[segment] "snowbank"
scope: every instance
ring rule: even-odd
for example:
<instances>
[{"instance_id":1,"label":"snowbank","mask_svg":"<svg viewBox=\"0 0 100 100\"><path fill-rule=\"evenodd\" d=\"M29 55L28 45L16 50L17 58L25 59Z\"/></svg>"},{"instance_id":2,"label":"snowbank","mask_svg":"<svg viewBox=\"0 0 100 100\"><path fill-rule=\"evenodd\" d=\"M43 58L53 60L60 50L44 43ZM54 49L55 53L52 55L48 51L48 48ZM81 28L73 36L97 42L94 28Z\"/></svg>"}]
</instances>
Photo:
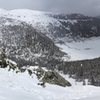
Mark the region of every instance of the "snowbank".
<instances>
[{"instance_id":1,"label":"snowbank","mask_svg":"<svg viewBox=\"0 0 100 100\"><path fill-rule=\"evenodd\" d=\"M37 85L38 81L35 75L33 75L33 78L30 77L27 72L23 73L20 73L16 74L15 72L11 71L10 70L9 73L7 69L1 69L0 67L0 100L34 100L32 99L37 100L99 100L100 98L100 87L88 86L83 86L78 84L80 83L75 83L73 79L69 79L69 78L65 76L69 81L73 83L73 86L71 87L67 87L65 88L54 85L51 85L47 84L45 88L41 87L42 86ZM90 99L93 98L95 99Z\"/></svg>"}]
</instances>

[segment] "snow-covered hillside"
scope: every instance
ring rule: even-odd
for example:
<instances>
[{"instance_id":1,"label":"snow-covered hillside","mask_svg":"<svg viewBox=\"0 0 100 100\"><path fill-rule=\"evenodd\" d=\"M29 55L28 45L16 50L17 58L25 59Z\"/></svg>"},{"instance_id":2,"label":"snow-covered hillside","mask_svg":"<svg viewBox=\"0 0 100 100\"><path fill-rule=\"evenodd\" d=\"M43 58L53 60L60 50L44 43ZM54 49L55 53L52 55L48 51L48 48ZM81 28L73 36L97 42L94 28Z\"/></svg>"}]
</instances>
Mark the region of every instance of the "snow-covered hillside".
<instances>
[{"instance_id":1,"label":"snow-covered hillside","mask_svg":"<svg viewBox=\"0 0 100 100\"><path fill-rule=\"evenodd\" d=\"M44 33L45 34L50 38L57 41L59 38L60 36L60 40L62 38L63 40L63 38L67 39L65 38L70 39L66 37L74 37L71 35L77 34L77 36L76 36L77 38L78 34L81 34L77 32L77 33L74 32L74 28L72 28L73 26L76 28L77 28L77 25L79 22L80 21L82 21L83 25L85 21L86 22L87 22L91 20L91 18L86 17L86 20L81 18L85 18L85 17L85 16L81 15L77 15L77 13L73 18L73 15L60 14L56 14L48 12L35 11L35 10L22 9L8 10L9 11L1 9L0 12L0 17L11 18L16 20L23 21L27 23L32 25L34 28L40 32ZM95 29L94 28L91 27L89 30L91 30L91 28L94 30L91 31L95 31ZM77 31L79 31L78 29ZM76 25L76 26L74 26L75 25Z\"/></svg>"},{"instance_id":2,"label":"snow-covered hillside","mask_svg":"<svg viewBox=\"0 0 100 100\"><path fill-rule=\"evenodd\" d=\"M0 12L1 12L0 15L2 17L11 18L21 21L27 22L27 23L32 25L33 27L39 31L44 33L48 32L49 34L49 29L48 28L50 24L54 25L55 26L60 26L59 20L58 22L56 19L55 19L51 17L50 17L47 15L48 13L37 11L25 9L20 9L8 11L1 9Z\"/></svg>"},{"instance_id":3,"label":"snow-covered hillside","mask_svg":"<svg viewBox=\"0 0 100 100\"><path fill-rule=\"evenodd\" d=\"M68 69L67 68L63 68L63 65L67 66L66 65L59 62L66 52L72 58L69 60L78 60L89 59L93 58L100 57L100 37L94 37L96 36L100 36L98 32L99 28L98 26L100 24L98 19L83 16L82 14L81 16L75 15L70 15L69 17L66 15L55 15L51 13L30 10L24 9L20 9L8 11L6 10L0 9L0 45L1 47L5 47L7 55L8 56L14 60L18 61L21 68L24 64L27 65L32 65L34 64L42 66L51 67L56 67L54 66L58 65L64 69L62 70L63 72ZM38 80L34 74L33 78L29 76L28 72L22 73L17 73L13 71L8 71L7 67L4 69L0 68L0 100L54 100L100 100L100 87L97 87L89 85L83 86L81 82L77 82L73 79L69 78L68 75L62 75L73 85L70 87L62 87L54 85L46 84L46 87L44 88L38 85ZM92 73L92 74L97 72L99 70L97 69ZM98 76L97 80L99 80L100 79ZM78 69L81 66L77 66ZM62 49L64 52L61 52ZM88 34L86 33L91 32ZM61 49L60 51L59 48ZM81 65L83 64L78 64ZM90 68L89 71L90 73Z\"/></svg>"},{"instance_id":4,"label":"snow-covered hillside","mask_svg":"<svg viewBox=\"0 0 100 100\"><path fill-rule=\"evenodd\" d=\"M63 51L69 54L70 56L70 60L78 60L91 59L95 58L100 57L100 37L96 38L90 38L90 39L78 42L69 42L71 43L66 42L65 44L57 44L57 47L58 45L61 49Z\"/></svg>"},{"instance_id":5,"label":"snow-covered hillside","mask_svg":"<svg viewBox=\"0 0 100 100\"><path fill-rule=\"evenodd\" d=\"M99 87L89 86L82 86L81 83L77 83L72 79L68 78L68 76L66 76L62 75L68 80L72 83L73 86L71 87L67 87L65 88L54 85L52 85L46 84L46 87L44 88L38 85L37 86L38 81L35 75L33 75L33 78L30 77L27 72L23 73L18 73L16 74L15 72L11 71L7 72L9 71L6 69L1 69L0 67L0 100L34 100L32 99L39 100L100 100L100 89Z\"/></svg>"},{"instance_id":6,"label":"snow-covered hillside","mask_svg":"<svg viewBox=\"0 0 100 100\"><path fill-rule=\"evenodd\" d=\"M70 57L71 55L71 60L75 60L90 59L100 56L99 49L100 51L99 45L100 39L98 38L91 39L86 37L93 37L98 36L100 35L98 30L99 30L97 25L99 25L99 19L85 16L76 14L66 15L58 14L58 15L56 14L44 12L31 10L26 9L22 9L12 10L8 11L3 9L0 9L0 16L2 20L2 16L4 21L1 21L1 23L5 22L6 19L9 18L14 20L10 22L8 21L2 25L5 26L12 24L10 25L15 25L20 24L20 21L23 22L27 23L28 25L32 25L37 31L42 33L51 38L53 42L58 43L57 46L59 46L65 52L69 54ZM81 41L81 37L82 36L84 41ZM88 23L90 25L88 29L87 27ZM73 42L72 43L74 37L75 41ZM61 45L60 42L65 44L63 44ZM14 24L15 22L16 24ZM76 41L78 42L75 42Z\"/></svg>"}]
</instances>

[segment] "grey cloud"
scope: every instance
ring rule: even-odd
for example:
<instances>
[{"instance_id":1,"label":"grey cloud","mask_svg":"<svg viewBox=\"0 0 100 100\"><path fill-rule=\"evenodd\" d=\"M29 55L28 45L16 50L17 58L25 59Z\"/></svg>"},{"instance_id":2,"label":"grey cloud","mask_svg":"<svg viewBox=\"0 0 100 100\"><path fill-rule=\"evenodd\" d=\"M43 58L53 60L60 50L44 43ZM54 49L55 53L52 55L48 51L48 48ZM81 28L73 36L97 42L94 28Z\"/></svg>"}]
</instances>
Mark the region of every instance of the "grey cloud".
<instances>
[{"instance_id":1,"label":"grey cloud","mask_svg":"<svg viewBox=\"0 0 100 100\"><path fill-rule=\"evenodd\" d=\"M45 11L56 12L60 13L58 12L65 13L82 13L88 15L94 15L92 16L100 15L100 0L0 0L0 6L1 8L10 9L17 9L15 8L19 9L17 8L22 9L22 8L29 9L40 10Z\"/></svg>"}]
</instances>

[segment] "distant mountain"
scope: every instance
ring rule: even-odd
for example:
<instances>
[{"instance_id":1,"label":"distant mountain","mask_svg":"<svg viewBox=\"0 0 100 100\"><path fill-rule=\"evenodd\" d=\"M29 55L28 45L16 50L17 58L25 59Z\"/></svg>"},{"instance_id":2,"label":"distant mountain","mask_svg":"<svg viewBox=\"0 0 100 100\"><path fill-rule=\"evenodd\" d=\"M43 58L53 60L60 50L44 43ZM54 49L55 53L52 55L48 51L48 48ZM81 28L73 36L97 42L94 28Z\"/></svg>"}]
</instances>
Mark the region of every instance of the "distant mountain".
<instances>
[{"instance_id":1,"label":"distant mountain","mask_svg":"<svg viewBox=\"0 0 100 100\"><path fill-rule=\"evenodd\" d=\"M87 38L100 36L100 19L96 17L91 17L85 16L81 14L68 14L70 15L64 14L56 14L44 12L37 11L24 9L20 9L18 10L14 10L8 11L2 10L0 16L3 17L1 16L8 18L16 19L17 20L26 22L27 24L31 24L36 30L44 34L50 38L54 41L58 42L59 41L63 41L64 43L64 39L67 41L74 41L72 40L76 41L80 40L82 38Z\"/></svg>"},{"instance_id":2,"label":"distant mountain","mask_svg":"<svg viewBox=\"0 0 100 100\"><path fill-rule=\"evenodd\" d=\"M70 53L66 51L60 49L61 45L62 44L71 43L76 41L76 42L90 39L92 37L96 37L100 36L100 19L95 17L91 17L85 16L81 14L68 14L70 15L64 14L56 14L44 12L29 10L25 9L21 9L8 11L1 9L0 12L0 46L6 48L7 54L9 57L10 58L14 59L21 64L24 65L30 64L31 65L38 64L42 66L54 66L59 63L60 60L65 59L63 60L68 60L70 57ZM60 44L60 46L59 46L55 44ZM67 47L68 47L68 45L64 45ZM90 47L85 47L88 48Z\"/></svg>"},{"instance_id":3,"label":"distant mountain","mask_svg":"<svg viewBox=\"0 0 100 100\"><path fill-rule=\"evenodd\" d=\"M65 30L70 30L65 32L67 33L64 34L66 34L70 37L74 39L76 41L78 41L78 39L85 38L96 37L100 36L100 19L96 17L91 17L85 16L81 14L74 14L66 15L62 14L64 15L53 15L53 17L58 19L61 24L67 29ZM65 35L63 36L65 37Z\"/></svg>"}]
</instances>

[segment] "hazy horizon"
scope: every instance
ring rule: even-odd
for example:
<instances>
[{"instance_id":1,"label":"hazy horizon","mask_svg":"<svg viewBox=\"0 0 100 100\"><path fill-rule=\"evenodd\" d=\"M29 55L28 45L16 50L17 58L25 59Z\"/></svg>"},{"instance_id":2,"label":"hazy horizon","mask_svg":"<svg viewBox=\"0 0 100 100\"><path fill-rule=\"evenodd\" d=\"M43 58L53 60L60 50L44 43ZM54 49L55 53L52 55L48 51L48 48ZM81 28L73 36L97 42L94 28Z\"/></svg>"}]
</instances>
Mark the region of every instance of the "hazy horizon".
<instances>
[{"instance_id":1,"label":"hazy horizon","mask_svg":"<svg viewBox=\"0 0 100 100\"><path fill-rule=\"evenodd\" d=\"M16 0L18 1L12 0L0 0L0 8L9 10L18 9L28 9L42 11L49 12L64 13L68 14L71 13L79 13L91 16L96 16L100 15L100 1L98 0L54 0L56 1L52 0L49 1L45 0Z\"/></svg>"}]
</instances>

